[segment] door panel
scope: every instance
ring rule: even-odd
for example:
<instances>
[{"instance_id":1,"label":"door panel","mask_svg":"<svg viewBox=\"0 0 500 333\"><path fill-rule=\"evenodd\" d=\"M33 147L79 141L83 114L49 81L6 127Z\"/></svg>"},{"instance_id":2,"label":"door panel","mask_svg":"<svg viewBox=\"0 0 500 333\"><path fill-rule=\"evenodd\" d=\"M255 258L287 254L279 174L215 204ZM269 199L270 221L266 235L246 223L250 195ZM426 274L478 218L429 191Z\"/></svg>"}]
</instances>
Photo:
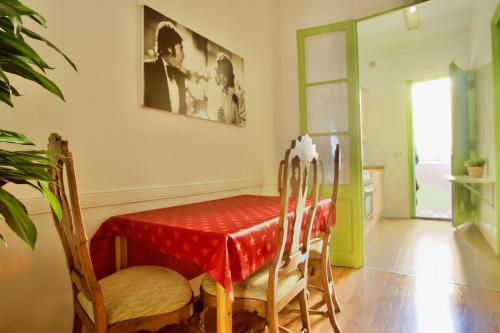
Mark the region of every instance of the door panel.
<instances>
[{"instance_id":1,"label":"door panel","mask_svg":"<svg viewBox=\"0 0 500 333\"><path fill-rule=\"evenodd\" d=\"M327 83L319 85L310 86L306 88L307 109L308 129L310 133L318 133L345 132L349 130L349 123L348 86L346 82L340 82L336 83Z\"/></svg>"},{"instance_id":2,"label":"door panel","mask_svg":"<svg viewBox=\"0 0 500 333\"><path fill-rule=\"evenodd\" d=\"M359 105L356 24L353 20L297 31L299 70L299 98L301 134L310 134L317 145L319 156L325 175L322 184L321 197L330 197L332 192L333 150L338 141L341 146L341 159L340 182L337 207L337 223L334 230L331 255L334 264L360 268L363 263L363 204Z\"/></svg>"},{"instance_id":3,"label":"door panel","mask_svg":"<svg viewBox=\"0 0 500 333\"><path fill-rule=\"evenodd\" d=\"M338 199L337 204L337 212L338 220L341 216L343 220L339 220L337 224L334 229L332 241L334 245L333 251L333 260L344 263L350 261L350 254L354 251L352 232L352 214L351 216L352 209L351 200L342 200Z\"/></svg>"},{"instance_id":4,"label":"door panel","mask_svg":"<svg viewBox=\"0 0 500 333\"><path fill-rule=\"evenodd\" d=\"M320 180L322 184L333 184L333 175L334 153L334 148L338 143L340 146L340 157L339 164L340 168L339 175L339 184L349 184L350 180L350 152L349 135L339 135L337 136L317 136L313 137L313 142L316 146L317 151L320 157L321 176Z\"/></svg>"},{"instance_id":5,"label":"door panel","mask_svg":"<svg viewBox=\"0 0 500 333\"><path fill-rule=\"evenodd\" d=\"M306 36L304 41L307 83L329 81L340 79L344 79L347 77L346 46L346 38L345 31L333 31L331 32Z\"/></svg>"},{"instance_id":6,"label":"door panel","mask_svg":"<svg viewBox=\"0 0 500 333\"><path fill-rule=\"evenodd\" d=\"M452 95L451 99L452 105L452 175L467 175L467 170L463 163L470 157L476 157L476 146L474 92L474 77L472 72L464 71L454 63L450 65L450 77L452 81ZM452 185L452 205L453 223L454 227L458 227L464 223L473 219L475 210L470 191L461 185L454 183Z\"/></svg>"}]
</instances>

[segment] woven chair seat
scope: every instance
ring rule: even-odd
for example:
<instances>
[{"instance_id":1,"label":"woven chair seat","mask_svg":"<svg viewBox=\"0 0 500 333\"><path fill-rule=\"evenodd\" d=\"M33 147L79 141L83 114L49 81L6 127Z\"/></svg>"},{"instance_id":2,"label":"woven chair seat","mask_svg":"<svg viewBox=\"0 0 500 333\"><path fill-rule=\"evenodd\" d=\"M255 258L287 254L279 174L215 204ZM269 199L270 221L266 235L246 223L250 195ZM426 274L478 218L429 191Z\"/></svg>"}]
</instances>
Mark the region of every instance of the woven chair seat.
<instances>
[{"instance_id":1,"label":"woven chair seat","mask_svg":"<svg viewBox=\"0 0 500 333\"><path fill-rule=\"evenodd\" d=\"M321 238L317 238L313 240L312 239L310 244L309 259L312 260L320 260L322 251L323 241Z\"/></svg>"},{"instance_id":2,"label":"woven chair seat","mask_svg":"<svg viewBox=\"0 0 500 333\"><path fill-rule=\"evenodd\" d=\"M192 298L192 290L187 279L178 273L170 269L156 266L133 266L119 271L99 281L102 292L108 325L127 320L165 314L178 310L188 304ZM79 302L93 322L94 320L93 307L91 301L86 298L84 294L80 292L77 297Z\"/></svg>"},{"instance_id":3,"label":"woven chair seat","mask_svg":"<svg viewBox=\"0 0 500 333\"><path fill-rule=\"evenodd\" d=\"M263 301L267 301L268 283L269 271L271 266L270 263L243 281L233 285L233 293L235 298L242 298L259 300ZM280 278L278 284L278 298L282 296L293 287L294 287L301 277L300 271L292 271L285 276ZM206 275L203 280L201 285L204 292L212 296L216 296L216 281L210 276Z\"/></svg>"}]
</instances>

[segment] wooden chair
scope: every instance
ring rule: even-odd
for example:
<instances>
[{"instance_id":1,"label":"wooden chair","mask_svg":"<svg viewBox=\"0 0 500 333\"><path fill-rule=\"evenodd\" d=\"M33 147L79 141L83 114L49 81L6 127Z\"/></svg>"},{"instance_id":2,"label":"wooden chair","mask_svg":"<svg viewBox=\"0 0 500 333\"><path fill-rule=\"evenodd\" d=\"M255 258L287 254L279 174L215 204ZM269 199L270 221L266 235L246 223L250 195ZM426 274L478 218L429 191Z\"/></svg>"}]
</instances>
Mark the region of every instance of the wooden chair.
<instances>
[{"instance_id":1,"label":"wooden chair","mask_svg":"<svg viewBox=\"0 0 500 333\"><path fill-rule=\"evenodd\" d=\"M297 296L301 308L302 332L311 332L306 293L307 288L309 248L312 226L315 214L318 195L318 159L316 150L309 136L304 136L292 141L291 148L287 150L285 157L281 183L285 186L280 196L281 202L277 247L272 263L264 267L245 280L233 286L234 300L233 311L244 310L256 313L267 320L267 324L271 333L277 333L280 329L291 332L278 323L278 312ZM210 307L216 307L216 282L208 276L202 281L200 297L204 305L204 312ZM310 177L312 177L312 197L302 240L300 236L305 209ZM295 208L293 220L289 221L288 214L288 207L290 199ZM287 239L291 239L290 247L286 246ZM203 330L203 312L201 325ZM291 231L291 237L287 234Z\"/></svg>"},{"instance_id":2,"label":"wooden chair","mask_svg":"<svg viewBox=\"0 0 500 333\"><path fill-rule=\"evenodd\" d=\"M334 156L334 179L330 210L327 221L326 230L321 237L316 238L311 241L311 247L309 257L311 269L320 274L320 279L319 283L309 285L309 288L317 289L322 292L322 302L327 304L327 311L310 310L310 314L315 314L328 315L329 320L335 332L340 333L341 331L334 312L340 312L340 307L335 293L334 286L333 276L330 263L330 245L332 224L335 216L336 205L339 181L339 161L340 149L337 143ZM313 282L318 280L310 280Z\"/></svg>"},{"instance_id":3,"label":"wooden chair","mask_svg":"<svg viewBox=\"0 0 500 333\"><path fill-rule=\"evenodd\" d=\"M327 220L326 231L319 237L312 239L309 254L309 260L310 272L319 273L320 280L315 279L311 279L308 287L314 289L321 291L322 295L322 303L327 304L327 311L313 310L309 310L310 314L327 315L334 330L337 333L342 332L336 318L335 312L340 312L340 307L335 294L333 278L329 257L332 224L335 216L336 203L339 181L339 168L340 148L337 143L335 150L334 157L334 181L329 215ZM278 190L281 194L282 189L282 185L279 177L278 186ZM284 161L280 162L280 175L283 171ZM297 309L288 309L289 312L297 312ZM321 303L316 306L323 305Z\"/></svg>"},{"instance_id":4,"label":"wooden chair","mask_svg":"<svg viewBox=\"0 0 500 333\"><path fill-rule=\"evenodd\" d=\"M193 313L193 295L188 281L177 272L162 267L150 266L136 266L121 270L101 280L97 281L90 258L89 245L84 229L77 188L72 155L68 148L68 142L62 140L58 134L52 134L49 138L48 149L60 154L51 156L52 160L60 167L50 170L52 176L59 184L52 184L50 188L62 205L62 218L60 222L53 211L54 221L65 251L73 291L74 309L73 332L81 332L82 324L91 332L135 332L141 330L156 331L167 325L176 324L190 317ZM69 193L69 201L65 192L67 183ZM66 182L64 175L66 170Z\"/></svg>"}]
</instances>

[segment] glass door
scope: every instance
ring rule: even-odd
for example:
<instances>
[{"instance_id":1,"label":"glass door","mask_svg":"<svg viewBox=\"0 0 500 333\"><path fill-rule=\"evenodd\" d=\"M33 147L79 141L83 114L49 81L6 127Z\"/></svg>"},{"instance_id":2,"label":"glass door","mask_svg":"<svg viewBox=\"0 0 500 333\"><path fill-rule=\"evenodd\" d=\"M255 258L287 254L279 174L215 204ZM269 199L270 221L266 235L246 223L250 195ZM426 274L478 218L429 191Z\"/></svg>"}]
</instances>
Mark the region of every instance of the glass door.
<instances>
[{"instance_id":1,"label":"glass door","mask_svg":"<svg viewBox=\"0 0 500 333\"><path fill-rule=\"evenodd\" d=\"M451 98L452 112L452 175L466 175L467 173L464 163L468 158L477 157L476 147L475 118L475 103L474 76L472 72L463 70L452 62L449 69L452 82ZM454 183L452 186L452 221L454 227L458 227L464 223L473 220L476 212L470 191L459 184Z\"/></svg>"},{"instance_id":2,"label":"glass door","mask_svg":"<svg viewBox=\"0 0 500 333\"><path fill-rule=\"evenodd\" d=\"M333 233L332 250L332 262L339 265L355 267L361 267L363 263L363 202L360 128L356 25L356 21L346 21L297 31L299 70L299 86L300 126L301 134L309 134L315 142L324 172L324 176L321 196L326 197L331 196L333 177L333 156L335 144L340 143L341 157L340 184L337 205L337 223Z\"/></svg>"}]
</instances>

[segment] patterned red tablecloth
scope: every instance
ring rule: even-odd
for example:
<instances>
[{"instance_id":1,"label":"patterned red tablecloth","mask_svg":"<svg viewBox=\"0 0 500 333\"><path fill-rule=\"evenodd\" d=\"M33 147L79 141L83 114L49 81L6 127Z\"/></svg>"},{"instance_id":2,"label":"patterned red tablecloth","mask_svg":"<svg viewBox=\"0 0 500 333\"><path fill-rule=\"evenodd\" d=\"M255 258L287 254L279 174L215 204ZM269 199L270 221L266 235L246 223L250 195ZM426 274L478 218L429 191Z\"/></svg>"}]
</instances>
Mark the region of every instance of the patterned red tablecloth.
<instances>
[{"instance_id":1,"label":"patterned red tablecloth","mask_svg":"<svg viewBox=\"0 0 500 333\"><path fill-rule=\"evenodd\" d=\"M176 270L189 279L206 272L222 285L228 292L232 294L232 283L241 281L272 260L276 249L280 203L279 197L243 195L222 199L129 214L111 217L102 224L92 239L90 248L93 265L99 279L114 272L114 236L127 237L128 266L149 264L165 266ZM313 226L313 236L324 230L329 210L330 199L318 201L315 222ZM291 219L294 207L290 205L289 210Z\"/></svg>"}]
</instances>

